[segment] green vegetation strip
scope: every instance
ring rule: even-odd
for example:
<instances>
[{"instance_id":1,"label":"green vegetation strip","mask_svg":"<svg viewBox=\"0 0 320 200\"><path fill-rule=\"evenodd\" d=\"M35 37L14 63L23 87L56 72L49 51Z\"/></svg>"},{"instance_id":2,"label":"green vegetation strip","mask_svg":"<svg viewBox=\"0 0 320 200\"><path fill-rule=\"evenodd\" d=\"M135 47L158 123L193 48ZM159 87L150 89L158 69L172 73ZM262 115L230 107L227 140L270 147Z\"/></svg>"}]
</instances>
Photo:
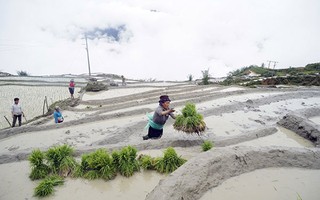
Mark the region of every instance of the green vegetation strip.
<instances>
[{"instance_id":1,"label":"green vegetation strip","mask_svg":"<svg viewBox=\"0 0 320 200\"><path fill-rule=\"evenodd\" d=\"M36 180L43 179L34 191L34 196L43 197L54 193L54 186L63 185L65 177L77 177L91 180L98 179L110 180L115 178L118 172L119 173L124 176L128 177L132 176L135 172L140 171L140 166L144 169L156 170L161 173L171 173L186 162L186 160L178 156L174 149L170 147L165 150L163 157L153 158L150 156L143 155L137 158L137 149L130 146L125 147L118 151L113 151L110 156L106 149L99 149L90 153L82 155L80 163L77 162L74 157L74 149L67 145L53 147L44 153L38 149L32 151L32 153L29 157L31 168L31 172L29 176L30 180Z\"/></svg>"}]
</instances>

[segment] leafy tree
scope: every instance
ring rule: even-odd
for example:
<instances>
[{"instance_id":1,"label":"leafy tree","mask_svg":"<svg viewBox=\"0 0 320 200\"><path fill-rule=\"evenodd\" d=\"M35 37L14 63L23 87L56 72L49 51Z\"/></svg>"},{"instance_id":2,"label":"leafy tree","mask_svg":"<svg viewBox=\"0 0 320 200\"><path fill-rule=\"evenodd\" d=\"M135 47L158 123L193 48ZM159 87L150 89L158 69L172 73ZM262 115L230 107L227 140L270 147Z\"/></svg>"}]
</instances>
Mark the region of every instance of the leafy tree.
<instances>
[{"instance_id":1,"label":"leafy tree","mask_svg":"<svg viewBox=\"0 0 320 200\"><path fill-rule=\"evenodd\" d=\"M202 83L205 85L208 85L209 83L210 74L209 73L209 69L202 71L202 77L203 75L202 79Z\"/></svg>"},{"instance_id":2,"label":"leafy tree","mask_svg":"<svg viewBox=\"0 0 320 200\"><path fill-rule=\"evenodd\" d=\"M190 83L193 79L193 76L194 75L190 74L188 76L188 80Z\"/></svg>"},{"instance_id":3,"label":"leafy tree","mask_svg":"<svg viewBox=\"0 0 320 200\"><path fill-rule=\"evenodd\" d=\"M20 70L22 71L17 71L17 75L20 76L30 76L29 72L28 74L27 71Z\"/></svg>"},{"instance_id":4,"label":"leafy tree","mask_svg":"<svg viewBox=\"0 0 320 200\"><path fill-rule=\"evenodd\" d=\"M309 71L314 71L314 70L318 71L316 70L320 71L320 63L311 63L313 64L309 64L305 66L305 69Z\"/></svg>"}]
</instances>

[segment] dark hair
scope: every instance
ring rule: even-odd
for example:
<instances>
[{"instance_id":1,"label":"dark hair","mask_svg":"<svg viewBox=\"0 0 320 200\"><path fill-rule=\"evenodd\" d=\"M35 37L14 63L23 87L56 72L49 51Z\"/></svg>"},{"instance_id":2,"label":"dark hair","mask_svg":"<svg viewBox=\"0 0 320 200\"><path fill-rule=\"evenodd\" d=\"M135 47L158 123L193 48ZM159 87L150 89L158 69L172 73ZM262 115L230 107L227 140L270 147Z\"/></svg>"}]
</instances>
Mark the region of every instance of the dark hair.
<instances>
[{"instance_id":1,"label":"dark hair","mask_svg":"<svg viewBox=\"0 0 320 200\"><path fill-rule=\"evenodd\" d=\"M15 101L19 100L19 98L14 98L14 102Z\"/></svg>"},{"instance_id":2,"label":"dark hair","mask_svg":"<svg viewBox=\"0 0 320 200\"><path fill-rule=\"evenodd\" d=\"M160 95L160 100L159 101L160 105L165 102L170 101L172 100L170 100L168 95L162 95L161 97Z\"/></svg>"}]
</instances>

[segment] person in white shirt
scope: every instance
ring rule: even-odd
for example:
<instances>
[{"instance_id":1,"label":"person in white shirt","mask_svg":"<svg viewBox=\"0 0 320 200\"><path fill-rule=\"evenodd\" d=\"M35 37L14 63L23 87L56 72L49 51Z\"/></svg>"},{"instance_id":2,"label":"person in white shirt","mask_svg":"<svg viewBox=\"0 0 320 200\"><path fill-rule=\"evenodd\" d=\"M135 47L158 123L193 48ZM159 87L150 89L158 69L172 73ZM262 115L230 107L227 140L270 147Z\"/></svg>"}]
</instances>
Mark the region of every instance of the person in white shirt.
<instances>
[{"instance_id":1,"label":"person in white shirt","mask_svg":"<svg viewBox=\"0 0 320 200\"><path fill-rule=\"evenodd\" d=\"M21 105L19 103L19 98L14 98L14 104L13 104L11 109L13 121L12 123L12 127L15 127L15 125L18 118L19 126L21 126L21 116L24 116L24 114L22 110Z\"/></svg>"}]
</instances>

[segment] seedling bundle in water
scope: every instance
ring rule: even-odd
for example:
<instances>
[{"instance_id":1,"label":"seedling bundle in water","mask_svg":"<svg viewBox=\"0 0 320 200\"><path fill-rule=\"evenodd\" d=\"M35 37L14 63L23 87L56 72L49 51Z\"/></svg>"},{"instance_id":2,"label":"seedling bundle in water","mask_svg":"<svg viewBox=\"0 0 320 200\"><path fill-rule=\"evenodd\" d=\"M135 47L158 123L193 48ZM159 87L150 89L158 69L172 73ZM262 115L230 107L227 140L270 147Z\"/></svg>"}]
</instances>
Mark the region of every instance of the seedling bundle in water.
<instances>
[{"instance_id":1,"label":"seedling bundle in water","mask_svg":"<svg viewBox=\"0 0 320 200\"><path fill-rule=\"evenodd\" d=\"M142 168L150 170L156 170L161 173L170 173L174 171L186 162L186 160L178 156L176 152L172 147L168 147L164 152L164 156L162 157L152 158L152 157L148 155L144 155L139 158L140 164Z\"/></svg>"},{"instance_id":2,"label":"seedling bundle in water","mask_svg":"<svg viewBox=\"0 0 320 200\"><path fill-rule=\"evenodd\" d=\"M131 176L136 172L140 170L140 165L146 169L154 169L162 173L170 173L182 165L186 161L178 156L173 148L168 148L164 153L164 157L156 158L151 158L150 156L142 157L144 159L137 161L137 149L130 146L125 147L118 151L113 151L111 155L104 149L99 149L90 153L82 155L80 164L77 162L73 156L74 149L67 145L61 145L63 146L52 147L46 153L35 149L29 157L29 159L31 166L31 173L29 177L32 180L43 179L34 191L34 195L41 197L49 195L54 192L54 187L64 183L64 177L68 176L85 178L91 180L101 178L105 180L109 180L115 178L118 172L122 175L127 177Z\"/></svg>"},{"instance_id":3,"label":"seedling bundle in water","mask_svg":"<svg viewBox=\"0 0 320 200\"><path fill-rule=\"evenodd\" d=\"M199 134L205 131L206 125L204 121L203 122L203 117L201 114L197 113L196 109L195 104L189 103L187 103L183 109L181 115L177 115L176 118L175 122L173 125L176 130L181 131L188 133L195 133Z\"/></svg>"}]
</instances>

